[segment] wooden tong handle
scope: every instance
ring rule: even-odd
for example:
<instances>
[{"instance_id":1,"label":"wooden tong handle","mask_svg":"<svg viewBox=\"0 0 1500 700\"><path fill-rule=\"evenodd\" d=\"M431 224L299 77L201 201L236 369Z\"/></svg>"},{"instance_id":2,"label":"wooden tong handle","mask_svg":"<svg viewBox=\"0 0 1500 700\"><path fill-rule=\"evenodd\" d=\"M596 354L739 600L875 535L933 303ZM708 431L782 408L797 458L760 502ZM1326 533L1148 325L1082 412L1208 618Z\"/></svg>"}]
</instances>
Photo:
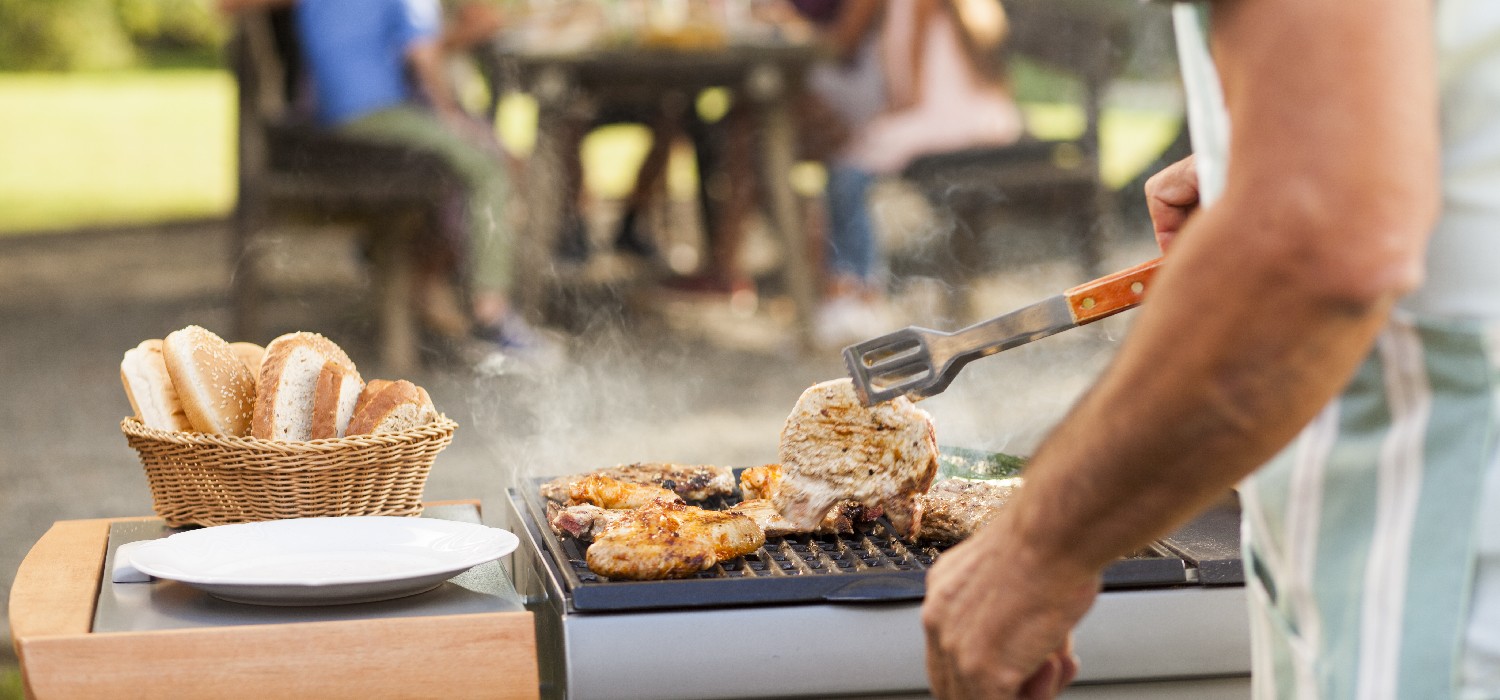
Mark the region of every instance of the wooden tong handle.
<instances>
[{"instance_id":1,"label":"wooden tong handle","mask_svg":"<svg viewBox=\"0 0 1500 700\"><path fill-rule=\"evenodd\" d=\"M1080 285L1067 290L1064 294L1076 323L1081 325L1095 321L1134 307L1140 303L1162 258L1157 258L1132 267Z\"/></svg>"}]
</instances>

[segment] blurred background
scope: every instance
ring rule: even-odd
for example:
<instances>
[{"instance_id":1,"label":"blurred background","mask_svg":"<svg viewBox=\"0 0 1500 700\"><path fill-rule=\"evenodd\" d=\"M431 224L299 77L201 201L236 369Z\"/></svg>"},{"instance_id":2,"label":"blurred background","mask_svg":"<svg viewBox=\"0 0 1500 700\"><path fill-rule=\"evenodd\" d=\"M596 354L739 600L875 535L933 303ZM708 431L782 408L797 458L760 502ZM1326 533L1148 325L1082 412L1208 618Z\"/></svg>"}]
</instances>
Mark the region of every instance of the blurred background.
<instances>
[{"instance_id":1,"label":"blurred background","mask_svg":"<svg viewBox=\"0 0 1500 700\"><path fill-rule=\"evenodd\" d=\"M517 0L444 4L442 26L474 30L443 58L444 80L506 180L502 227L515 269L510 308L548 353L539 363L502 337L442 322L470 301L462 181L445 178L445 165L397 143L369 144L319 116L316 56L293 3L198 0L0 0L0 420L0 596L32 543L57 519L150 514L150 491L117 423L130 412L117 375L123 351L191 323L262 345L288 330L320 331L345 347L366 377L412 378L462 427L428 481L427 497L498 500L516 480L639 460L747 465L775 461L779 426L803 387L842 374L841 345L909 324L954 329L1156 255L1140 194L1146 176L1187 152L1170 26L1162 7L1104 0L889 0L859 34L842 35L839 17L864 0ZM1128 314L973 365L945 395L926 401L944 443L1025 455L1102 367L1130 326ZM921 69L948 60L972 73L978 113L1015 116L1016 131L978 129L962 140L962 115ZM865 264L837 244L851 210L868 218ZM459 305L427 306L422 284L437 259ZM912 60L936 17L960 52ZM20 696L20 681L7 643L0 652L0 697ZM873 94L858 91L858 65L875 71Z\"/></svg>"}]
</instances>

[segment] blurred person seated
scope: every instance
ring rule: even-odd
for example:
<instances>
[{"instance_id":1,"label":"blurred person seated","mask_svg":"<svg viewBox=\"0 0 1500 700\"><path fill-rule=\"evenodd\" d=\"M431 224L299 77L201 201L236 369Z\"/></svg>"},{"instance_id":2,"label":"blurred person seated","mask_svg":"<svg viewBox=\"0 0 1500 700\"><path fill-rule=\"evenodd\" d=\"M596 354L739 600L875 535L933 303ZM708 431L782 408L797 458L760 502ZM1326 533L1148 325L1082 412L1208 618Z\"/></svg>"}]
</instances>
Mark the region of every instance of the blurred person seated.
<instances>
[{"instance_id":1,"label":"blurred person seated","mask_svg":"<svg viewBox=\"0 0 1500 700\"><path fill-rule=\"evenodd\" d=\"M798 7L821 27L836 59L834 63L818 68L808 80L813 93L846 122L850 136L827 160L829 227L826 264L830 282L816 325L820 345L841 346L890 330L884 313L885 271L869 210L869 191L878 178L894 175L919 156L974 147L1008 145L1020 139L1023 129L1022 117L993 56L1006 32L1005 16L998 0L798 0Z\"/></svg>"},{"instance_id":2,"label":"blurred person seated","mask_svg":"<svg viewBox=\"0 0 1500 700\"><path fill-rule=\"evenodd\" d=\"M454 341L478 340L487 348L518 357L556 354L553 341L529 326L508 300L512 277L512 237L507 214L508 181L507 160L491 126L470 116L461 108L447 73L447 60L491 38L501 27L501 18L486 2L459 3L446 27L439 0L222 0L219 7L228 13L255 8L292 7L298 41L310 75L317 122L347 135L424 151L440 157L465 184L466 194L459 245L429 245L423 256L417 304L429 328Z\"/></svg>"},{"instance_id":3,"label":"blurred person seated","mask_svg":"<svg viewBox=\"0 0 1500 700\"><path fill-rule=\"evenodd\" d=\"M616 123L644 124L650 130L650 146L639 167L611 240L614 250L643 258L659 269L665 267L654 234L644 226L645 213L663 193L672 146L685 138L691 141L697 160L706 248L703 264L694 273L666 278L663 286L676 291L728 294L741 300L754 296L754 283L739 262L747 224L758 194L753 106L726 88L720 88L728 98L724 114L706 118L698 106L702 94L669 92L653 103L612 101L582 106L590 115L566 135L565 196L575 205L561 226L557 252L563 259L581 263L593 253L587 222L588 200L579 145L592 130ZM787 0L758 0L736 13L730 5L684 4L665 14L682 14L671 21L648 9L671 10L673 3L612 6L621 24L612 39L654 50L723 51L733 40L807 42L810 32ZM560 5L557 12L584 27L569 33L554 15L547 37L594 36L593 45L601 43L610 14L586 2Z\"/></svg>"}]
</instances>

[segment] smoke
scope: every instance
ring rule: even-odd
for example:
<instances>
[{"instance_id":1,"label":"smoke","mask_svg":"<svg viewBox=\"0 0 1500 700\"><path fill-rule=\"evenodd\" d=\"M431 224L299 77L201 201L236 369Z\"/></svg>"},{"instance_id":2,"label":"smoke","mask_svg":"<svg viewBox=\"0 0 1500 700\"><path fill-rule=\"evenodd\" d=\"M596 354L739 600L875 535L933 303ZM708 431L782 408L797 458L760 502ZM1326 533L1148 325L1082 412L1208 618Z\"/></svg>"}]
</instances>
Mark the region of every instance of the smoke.
<instances>
[{"instance_id":1,"label":"smoke","mask_svg":"<svg viewBox=\"0 0 1500 700\"><path fill-rule=\"evenodd\" d=\"M817 380L839 376L836 356L821 362L792 362L775 352L730 350L649 326L634 318L635 329L600 323L580 335L574 358L556 371L476 374L466 392L475 433L482 437L494 477L514 486L534 477L581 472L630 462L669 462L748 466L775 461L780 428L801 389Z\"/></svg>"}]
</instances>

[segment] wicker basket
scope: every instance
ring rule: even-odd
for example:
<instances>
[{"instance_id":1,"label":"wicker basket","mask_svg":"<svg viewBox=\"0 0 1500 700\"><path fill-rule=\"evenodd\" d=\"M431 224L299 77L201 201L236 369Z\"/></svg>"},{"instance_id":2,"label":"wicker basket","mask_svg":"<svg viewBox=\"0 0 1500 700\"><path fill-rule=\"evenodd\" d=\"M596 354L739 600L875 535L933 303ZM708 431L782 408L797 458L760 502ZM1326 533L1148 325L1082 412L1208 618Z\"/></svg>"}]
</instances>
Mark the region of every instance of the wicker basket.
<instances>
[{"instance_id":1,"label":"wicker basket","mask_svg":"<svg viewBox=\"0 0 1500 700\"><path fill-rule=\"evenodd\" d=\"M120 424L130 446L137 451L146 471L156 511L170 526L224 524L301 517L374 515L419 516L424 485L436 455L450 443L457 423L445 417L415 430L302 442L282 442L243 437L162 431L146 427L131 416Z\"/></svg>"}]
</instances>

